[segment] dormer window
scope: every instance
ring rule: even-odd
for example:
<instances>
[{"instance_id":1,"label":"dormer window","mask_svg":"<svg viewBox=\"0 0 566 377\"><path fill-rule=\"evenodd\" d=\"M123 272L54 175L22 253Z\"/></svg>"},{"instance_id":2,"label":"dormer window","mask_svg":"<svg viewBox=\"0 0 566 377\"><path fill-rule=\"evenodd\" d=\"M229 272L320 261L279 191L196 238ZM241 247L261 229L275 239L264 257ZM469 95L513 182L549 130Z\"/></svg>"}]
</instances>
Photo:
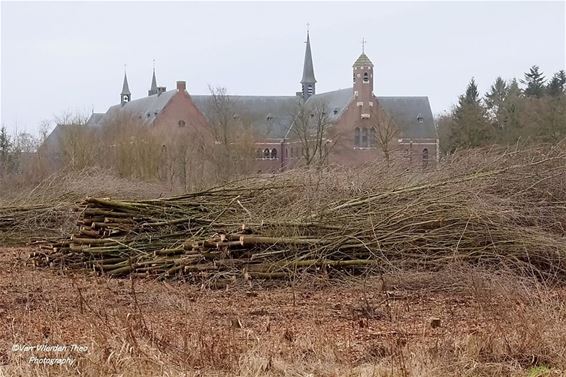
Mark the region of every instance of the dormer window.
<instances>
[{"instance_id":1,"label":"dormer window","mask_svg":"<svg viewBox=\"0 0 566 377\"><path fill-rule=\"evenodd\" d=\"M424 122L424 119L422 115L421 114L420 112L417 116L417 122L421 124Z\"/></svg>"},{"instance_id":2,"label":"dormer window","mask_svg":"<svg viewBox=\"0 0 566 377\"><path fill-rule=\"evenodd\" d=\"M269 121L273 120L273 117L271 113L270 113L266 116L266 120Z\"/></svg>"},{"instance_id":3,"label":"dormer window","mask_svg":"<svg viewBox=\"0 0 566 377\"><path fill-rule=\"evenodd\" d=\"M333 113L335 115L337 115L339 111L339 109L338 108L334 108Z\"/></svg>"}]
</instances>

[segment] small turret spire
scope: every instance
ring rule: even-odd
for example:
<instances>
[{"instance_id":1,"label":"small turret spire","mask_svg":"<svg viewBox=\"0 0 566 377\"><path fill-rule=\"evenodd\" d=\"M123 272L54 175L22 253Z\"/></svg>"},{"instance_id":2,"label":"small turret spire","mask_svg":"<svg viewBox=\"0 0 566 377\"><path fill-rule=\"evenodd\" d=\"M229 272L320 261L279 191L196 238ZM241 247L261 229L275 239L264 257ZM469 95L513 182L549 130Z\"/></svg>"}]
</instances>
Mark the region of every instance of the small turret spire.
<instances>
[{"instance_id":1,"label":"small turret spire","mask_svg":"<svg viewBox=\"0 0 566 377\"><path fill-rule=\"evenodd\" d=\"M307 23L307 35L305 55L304 61L303 74L301 82L302 86L302 93L304 100L311 96L315 94L315 87L316 81L314 71L310 41L310 24Z\"/></svg>"},{"instance_id":2,"label":"small turret spire","mask_svg":"<svg viewBox=\"0 0 566 377\"><path fill-rule=\"evenodd\" d=\"M131 97L131 93L129 89L128 81L127 80L126 65L124 65L124 75L123 86L121 94L121 104L124 104L130 101Z\"/></svg>"},{"instance_id":3,"label":"small turret spire","mask_svg":"<svg viewBox=\"0 0 566 377\"><path fill-rule=\"evenodd\" d=\"M148 92L148 96L150 96L158 93L155 70L155 59L153 59L153 72L151 86L149 91Z\"/></svg>"}]
</instances>

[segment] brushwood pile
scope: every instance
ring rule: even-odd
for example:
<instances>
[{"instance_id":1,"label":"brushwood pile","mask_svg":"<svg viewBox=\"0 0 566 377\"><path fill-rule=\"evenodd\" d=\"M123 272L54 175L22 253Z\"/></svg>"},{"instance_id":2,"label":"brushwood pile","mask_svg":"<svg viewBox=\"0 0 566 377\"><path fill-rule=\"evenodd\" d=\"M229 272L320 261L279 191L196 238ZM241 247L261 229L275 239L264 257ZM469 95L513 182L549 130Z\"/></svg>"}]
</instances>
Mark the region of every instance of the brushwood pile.
<instances>
[{"instance_id":1,"label":"brushwood pile","mask_svg":"<svg viewBox=\"0 0 566 377\"><path fill-rule=\"evenodd\" d=\"M556 146L507 151L479 150L455 155L434 169L414 171L392 165L375 164L356 169L299 169L271 176L260 176L233 182L207 190L173 197L144 200L121 200L89 197L82 203L75 230L67 237L38 244L31 258L36 266L64 269L85 269L113 277L133 276L199 282L215 279L286 279L301 273L336 273L381 272L393 269L434 270L452 263L475 265L496 269L512 269L520 273L563 279L566 275L566 153L563 147Z\"/></svg>"}]
</instances>

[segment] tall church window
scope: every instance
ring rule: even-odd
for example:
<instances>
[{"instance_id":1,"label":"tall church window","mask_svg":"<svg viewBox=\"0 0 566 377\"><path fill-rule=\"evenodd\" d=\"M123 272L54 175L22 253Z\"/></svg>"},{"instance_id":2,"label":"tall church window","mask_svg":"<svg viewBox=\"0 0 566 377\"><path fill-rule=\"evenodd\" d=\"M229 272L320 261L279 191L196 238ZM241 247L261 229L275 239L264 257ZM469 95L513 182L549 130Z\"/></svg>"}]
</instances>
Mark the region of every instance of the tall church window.
<instances>
[{"instance_id":1,"label":"tall church window","mask_svg":"<svg viewBox=\"0 0 566 377\"><path fill-rule=\"evenodd\" d=\"M364 128L362 128L361 142L360 145L362 147L368 147L368 130L365 126Z\"/></svg>"},{"instance_id":2,"label":"tall church window","mask_svg":"<svg viewBox=\"0 0 566 377\"><path fill-rule=\"evenodd\" d=\"M270 151L267 147L265 150L264 148L263 154L263 158L265 159L269 159L270 157Z\"/></svg>"},{"instance_id":3,"label":"tall church window","mask_svg":"<svg viewBox=\"0 0 566 377\"><path fill-rule=\"evenodd\" d=\"M372 126L369 130L369 146L372 147L376 147L377 143L377 138L376 129L373 127Z\"/></svg>"},{"instance_id":4,"label":"tall church window","mask_svg":"<svg viewBox=\"0 0 566 377\"><path fill-rule=\"evenodd\" d=\"M364 83L368 83L369 81L369 76L368 72L364 72L363 77L363 81Z\"/></svg>"},{"instance_id":5,"label":"tall church window","mask_svg":"<svg viewBox=\"0 0 566 377\"><path fill-rule=\"evenodd\" d=\"M277 159L277 151L274 147L271 151L271 159Z\"/></svg>"},{"instance_id":6,"label":"tall church window","mask_svg":"<svg viewBox=\"0 0 566 377\"><path fill-rule=\"evenodd\" d=\"M424 148L422 154L422 158L423 168L426 168L428 166L429 156L429 152L427 148Z\"/></svg>"}]
</instances>

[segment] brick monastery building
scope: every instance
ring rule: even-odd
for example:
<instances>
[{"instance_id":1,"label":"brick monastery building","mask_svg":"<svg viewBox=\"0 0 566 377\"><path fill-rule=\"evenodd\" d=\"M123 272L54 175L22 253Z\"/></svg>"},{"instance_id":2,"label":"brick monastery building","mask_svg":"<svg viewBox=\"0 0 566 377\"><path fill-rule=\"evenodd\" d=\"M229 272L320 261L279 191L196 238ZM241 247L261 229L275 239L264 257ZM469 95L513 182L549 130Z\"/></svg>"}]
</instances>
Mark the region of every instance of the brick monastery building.
<instances>
[{"instance_id":1,"label":"brick monastery building","mask_svg":"<svg viewBox=\"0 0 566 377\"><path fill-rule=\"evenodd\" d=\"M301 90L293 95L283 96L229 96L232 101L238 104L238 113L233 117L245 117L257 136L255 140L256 150L255 157L258 171L269 172L285 170L301 163L302 143L293 138L294 117L292 111L301 102L305 108L314 107L318 104L324 104L329 125L326 144L330 145L327 162L350 166L382 158L383 154L376 139L376 131L371 117L377 109L383 110L393 122L398 132L392 142L397 154L414 165L426 166L438 160L438 139L428 97L400 97L378 96L374 95L374 65L363 51L353 65L353 87L317 94L309 32L307 36ZM133 100L125 74L119 104L110 107L106 113L93 113L87 123L88 127L99 127L124 113L150 126L166 129L176 128L199 129L210 128L208 113L211 95L189 95L184 81L177 81L176 89L170 90L158 86L154 69L150 89L147 96ZM58 126L46 141L56 145Z\"/></svg>"}]
</instances>

